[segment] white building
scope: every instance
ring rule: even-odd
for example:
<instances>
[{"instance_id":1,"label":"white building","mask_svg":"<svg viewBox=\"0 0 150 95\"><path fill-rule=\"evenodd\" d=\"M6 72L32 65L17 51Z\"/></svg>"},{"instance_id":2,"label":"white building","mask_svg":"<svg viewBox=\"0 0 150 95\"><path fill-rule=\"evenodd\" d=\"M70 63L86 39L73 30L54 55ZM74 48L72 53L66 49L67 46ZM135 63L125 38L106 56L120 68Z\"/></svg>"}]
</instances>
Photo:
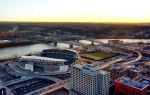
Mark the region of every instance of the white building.
<instances>
[{"instance_id":1,"label":"white building","mask_svg":"<svg viewBox=\"0 0 150 95\"><path fill-rule=\"evenodd\" d=\"M67 65L63 64L67 61L63 59L50 58L46 57L34 56L21 56L20 61L23 61L21 62L20 62L19 66L22 68L30 71L39 72L54 73L55 71L55 73L59 72L57 73L63 72L67 72L69 67L69 65Z\"/></svg>"},{"instance_id":2,"label":"white building","mask_svg":"<svg viewBox=\"0 0 150 95\"><path fill-rule=\"evenodd\" d=\"M70 95L109 95L109 87L110 73L108 72L106 72L102 70L100 70L100 68L96 66L86 65L85 65L76 64L71 67L71 71L70 88Z\"/></svg>"},{"instance_id":3,"label":"white building","mask_svg":"<svg viewBox=\"0 0 150 95\"><path fill-rule=\"evenodd\" d=\"M21 60L25 60L37 62L41 64L48 64L46 65L51 64L65 64L63 63L67 60L62 59L50 58L46 57L34 56L21 56L20 60L21 58Z\"/></svg>"}]
</instances>

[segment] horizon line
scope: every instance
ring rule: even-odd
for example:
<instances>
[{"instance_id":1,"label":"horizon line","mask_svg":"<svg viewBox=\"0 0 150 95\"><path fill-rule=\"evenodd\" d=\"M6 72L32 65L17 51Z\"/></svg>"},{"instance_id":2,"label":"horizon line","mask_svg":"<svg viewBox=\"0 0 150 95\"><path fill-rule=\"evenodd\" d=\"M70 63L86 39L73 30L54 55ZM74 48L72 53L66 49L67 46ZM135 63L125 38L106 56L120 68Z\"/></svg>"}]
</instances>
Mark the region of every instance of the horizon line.
<instances>
[{"instance_id":1,"label":"horizon line","mask_svg":"<svg viewBox=\"0 0 150 95\"><path fill-rule=\"evenodd\" d=\"M59 21L61 22L57 21L56 22L54 21L0 21L0 23L93 23L97 24L95 23L99 24L97 23L104 24L118 24L116 23L123 24L150 24L150 22L116 22L118 21L114 22L93 22L95 21L91 22L86 22L80 21L82 22L77 21L73 22L69 21Z\"/></svg>"}]
</instances>

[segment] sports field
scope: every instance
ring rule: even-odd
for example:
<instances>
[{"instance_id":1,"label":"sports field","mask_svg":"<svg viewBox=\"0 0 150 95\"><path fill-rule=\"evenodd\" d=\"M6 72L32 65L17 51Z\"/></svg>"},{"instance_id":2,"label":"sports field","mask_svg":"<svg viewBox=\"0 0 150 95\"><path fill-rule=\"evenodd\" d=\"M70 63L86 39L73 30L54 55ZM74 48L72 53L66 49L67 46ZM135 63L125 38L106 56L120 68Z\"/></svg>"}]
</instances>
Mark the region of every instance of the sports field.
<instances>
[{"instance_id":1,"label":"sports field","mask_svg":"<svg viewBox=\"0 0 150 95\"><path fill-rule=\"evenodd\" d=\"M112 57L118 55L113 53L99 52L95 52L97 53L83 53L79 55L82 57L87 58L95 60L100 60Z\"/></svg>"}]
</instances>

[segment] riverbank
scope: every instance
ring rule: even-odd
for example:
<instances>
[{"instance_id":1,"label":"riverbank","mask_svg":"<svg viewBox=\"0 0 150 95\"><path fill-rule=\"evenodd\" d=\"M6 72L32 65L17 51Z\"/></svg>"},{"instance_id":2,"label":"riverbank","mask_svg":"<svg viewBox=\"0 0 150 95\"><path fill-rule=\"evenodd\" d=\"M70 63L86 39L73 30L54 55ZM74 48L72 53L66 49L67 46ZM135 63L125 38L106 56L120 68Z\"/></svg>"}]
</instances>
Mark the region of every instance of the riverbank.
<instances>
[{"instance_id":1,"label":"riverbank","mask_svg":"<svg viewBox=\"0 0 150 95\"><path fill-rule=\"evenodd\" d=\"M12 42L0 43L0 48L4 48L11 47L23 46L35 44L41 43L42 42L32 41L19 41L21 42L17 41L19 42Z\"/></svg>"},{"instance_id":2,"label":"riverbank","mask_svg":"<svg viewBox=\"0 0 150 95\"><path fill-rule=\"evenodd\" d=\"M16 60L18 57L14 58L10 58L6 59L0 59L0 63L9 61Z\"/></svg>"}]
</instances>

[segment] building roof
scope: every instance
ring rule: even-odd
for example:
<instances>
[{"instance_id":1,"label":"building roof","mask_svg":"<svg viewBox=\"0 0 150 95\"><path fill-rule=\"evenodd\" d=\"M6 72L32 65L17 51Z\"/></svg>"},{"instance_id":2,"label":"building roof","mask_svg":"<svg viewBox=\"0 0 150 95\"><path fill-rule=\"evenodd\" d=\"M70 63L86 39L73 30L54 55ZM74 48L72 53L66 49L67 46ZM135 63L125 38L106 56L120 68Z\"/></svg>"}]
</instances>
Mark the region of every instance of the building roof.
<instances>
[{"instance_id":1,"label":"building roof","mask_svg":"<svg viewBox=\"0 0 150 95\"><path fill-rule=\"evenodd\" d=\"M144 89L144 88L149 86L147 83L135 81L130 79L131 78L125 77L121 77L120 79L116 80L116 81L129 86L135 88L139 89L140 90Z\"/></svg>"},{"instance_id":2,"label":"building roof","mask_svg":"<svg viewBox=\"0 0 150 95\"><path fill-rule=\"evenodd\" d=\"M75 53L79 53L75 50L71 49L67 49L65 50L71 51Z\"/></svg>"},{"instance_id":3,"label":"building roof","mask_svg":"<svg viewBox=\"0 0 150 95\"><path fill-rule=\"evenodd\" d=\"M96 75L94 74L99 74L99 73L103 75L103 74L107 74L108 72L102 70L97 66L95 66L91 64L85 64L83 65L79 64L75 64L74 67L75 67L82 70L83 71L89 74Z\"/></svg>"},{"instance_id":4,"label":"building roof","mask_svg":"<svg viewBox=\"0 0 150 95\"><path fill-rule=\"evenodd\" d=\"M35 60L39 60L52 61L60 61L65 62L67 60L62 59L50 58L46 57L34 56L21 56L22 59L29 59L33 60L31 59Z\"/></svg>"},{"instance_id":5,"label":"building roof","mask_svg":"<svg viewBox=\"0 0 150 95\"><path fill-rule=\"evenodd\" d=\"M79 53L75 50L71 49L66 49L59 48L55 49L46 49L42 51L54 51L52 52L56 51L60 52L61 51L66 51L74 53Z\"/></svg>"},{"instance_id":6,"label":"building roof","mask_svg":"<svg viewBox=\"0 0 150 95\"><path fill-rule=\"evenodd\" d=\"M142 77L139 81L139 82L147 84L150 86L150 79L147 77Z\"/></svg>"}]
</instances>

